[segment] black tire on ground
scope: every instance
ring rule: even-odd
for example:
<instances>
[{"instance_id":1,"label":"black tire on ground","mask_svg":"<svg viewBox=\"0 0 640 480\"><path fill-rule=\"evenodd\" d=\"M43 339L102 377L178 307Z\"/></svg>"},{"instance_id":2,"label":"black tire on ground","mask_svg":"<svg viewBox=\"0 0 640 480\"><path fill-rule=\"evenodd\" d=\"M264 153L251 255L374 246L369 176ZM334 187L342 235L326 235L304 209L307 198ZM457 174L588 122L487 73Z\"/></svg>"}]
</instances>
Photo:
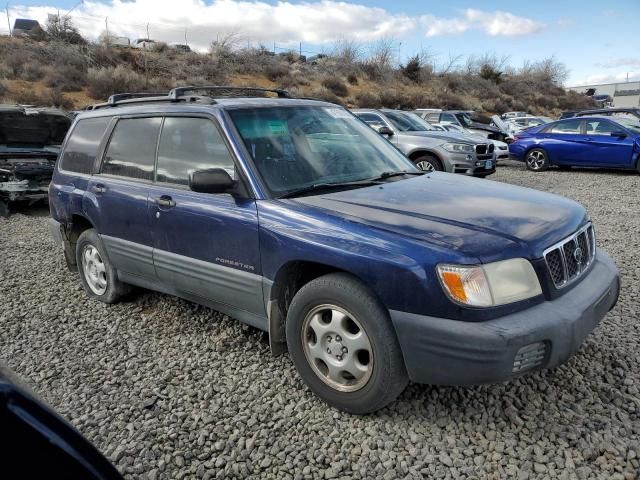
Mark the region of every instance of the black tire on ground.
<instances>
[{"instance_id":1,"label":"black tire on ground","mask_svg":"<svg viewBox=\"0 0 640 480\"><path fill-rule=\"evenodd\" d=\"M368 414L385 406L396 399L408 384L408 378L399 344L387 310L365 285L350 275L343 273L333 273L318 278L308 283L297 292L288 310L286 324L286 336L288 349L294 364L302 379L312 391L331 406L353 414ZM344 310L360 323L368 339L372 352L372 357L365 357L370 369L369 377L364 377L362 386L358 386L356 391L341 391L325 382L311 365L311 361L306 358L304 342L310 338L317 343L321 340L316 338L307 331L303 334L305 320L313 311L322 306L334 306ZM334 335L333 340L342 341L334 333L329 332L323 338L329 335ZM350 346L349 339L341 339L345 346ZM358 352L353 348L349 354L357 356Z\"/></svg>"},{"instance_id":2,"label":"black tire on ground","mask_svg":"<svg viewBox=\"0 0 640 480\"><path fill-rule=\"evenodd\" d=\"M443 171L444 169L442 163L435 155L429 154L424 154L412 160L415 165L420 169L426 171ZM432 168L427 167L430 165Z\"/></svg>"},{"instance_id":3,"label":"black tire on ground","mask_svg":"<svg viewBox=\"0 0 640 480\"><path fill-rule=\"evenodd\" d=\"M94 229L87 229L79 236L76 246L76 260L79 274L82 285L87 295L93 299L109 304L115 303L131 291L131 287L118 279L116 271L111 264L106 254L106 251L100 238ZM91 248L97 250L98 257L104 267L104 271L102 277L106 284L103 292L97 292L92 289L90 285L91 280L86 277L87 273L83 259L86 251L90 251Z\"/></svg>"},{"instance_id":4,"label":"black tire on ground","mask_svg":"<svg viewBox=\"0 0 640 480\"><path fill-rule=\"evenodd\" d=\"M3 200L0 200L0 218L8 218L10 214L9 204Z\"/></svg>"},{"instance_id":5,"label":"black tire on ground","mask_svg":"<svg viewBox=\"0 0 640 480\"><path fill-rule=\"evenodd\" d=\"M544 149L540 148L534 148L527 152L525 157L525 161L527 168L532 171L539 172L547 170L550 166L548 154Z\"/></svg>"}]
</instances>

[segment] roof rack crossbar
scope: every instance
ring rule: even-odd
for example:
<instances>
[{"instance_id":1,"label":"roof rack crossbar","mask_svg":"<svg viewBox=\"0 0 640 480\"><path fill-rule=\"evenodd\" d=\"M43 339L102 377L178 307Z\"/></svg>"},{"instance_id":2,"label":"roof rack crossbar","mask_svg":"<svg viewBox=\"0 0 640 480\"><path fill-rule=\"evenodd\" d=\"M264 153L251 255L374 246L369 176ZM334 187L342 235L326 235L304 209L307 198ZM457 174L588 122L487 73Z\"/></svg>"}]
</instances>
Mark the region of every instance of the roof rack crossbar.
<instances>
[{"instance_id":1,"label":"roof rack crossbar","mask_svg":"<svg viewBox=\"0 0 640 480\"><path fill-rule=\"evenodd\" d=\"M241 92L243 91L248 92L275 93L278 98L291 98L291 95L286 90L280 89L274 89L251 87L240 87L228 86L212 85L210 86L196 86L176 87L169 92L168 96L174 99L184 96L186 92L203 91L226 91Z\"/></svg>"},{"instance_id":2,"label":"roof rack crossbar","mask_svg":"<svg viewBox=\"0 0 640 480\"><path fill-rule=\"evenodd\" d=\"M125 100L140 98L153 97L159 97L167 95L163 92L146 92L144 93L122 93L111 95L108 99L106 103L114 107L118 102Z\"/></svg>"}]
</instances>

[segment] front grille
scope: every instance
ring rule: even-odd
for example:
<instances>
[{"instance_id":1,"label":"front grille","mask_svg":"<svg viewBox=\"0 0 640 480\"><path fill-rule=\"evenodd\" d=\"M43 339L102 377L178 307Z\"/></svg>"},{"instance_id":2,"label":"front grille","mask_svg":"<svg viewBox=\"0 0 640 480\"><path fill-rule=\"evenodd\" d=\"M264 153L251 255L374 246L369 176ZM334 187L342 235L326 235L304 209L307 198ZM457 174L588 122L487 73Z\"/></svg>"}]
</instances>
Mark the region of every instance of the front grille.
<instances>
[{"instance_id":1,"label":"front grille","mask_svg":"<svg viewBox=\"0 0 640 480\"><path fill-rule=\"evenodd\" d=\"M485 144L479 144L475 146L476 153L481 155L487 153L487 147L489 147Z\"/></svg>"},{"instance_id":2,"label":"front grille","mask_svg":"<svg viewBox=\"0 0 640 480\"><path fill-rule=\"evenodd\" d=\"M494 148L494 144L489 144L488 148L488 152L491 153L493 153L495 146Z\"/></svg>"},{"instance_id":3,"label":"front grille","mask_svg":"<svg viewBox=\"0 0 640 480\"><path fill-rule=\"evenodd\" d=\"M519 349L515 356L512 369L512 373L516 374L523 373L529 370L542 366L547 356L547 342L539 342L527 345Z\"/></svg>"},{"instance_id":4,"label":"front grille","mask_svg":"<svg viewBox=\"0 0 640 480\"><path fill-rule=\"evenodd\" d=\"M555 245L551 247L544 252L544 257L551 277L556 287L561 288L573 282L584 274L593 261L596 252L595 235L593 226L589 224L577 232Z\"/></svg>"}]
</instances>

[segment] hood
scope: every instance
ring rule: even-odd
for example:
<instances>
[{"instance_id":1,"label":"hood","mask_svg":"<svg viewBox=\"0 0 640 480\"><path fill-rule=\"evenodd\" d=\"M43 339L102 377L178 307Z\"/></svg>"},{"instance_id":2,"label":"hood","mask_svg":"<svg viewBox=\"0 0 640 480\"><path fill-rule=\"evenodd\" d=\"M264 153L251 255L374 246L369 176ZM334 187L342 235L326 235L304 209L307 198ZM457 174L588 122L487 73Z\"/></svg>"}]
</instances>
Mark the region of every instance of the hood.
<instances>
[{"instance_id":1,"label":"hood","mask_svg":"<svg viewBox=\"0 0 640 480\"><path fill-rule=\"evenodd\" d=\"M482 142L463 134L451 132L445 132L434 130L427 131L412 132L410 131L398 132L399 135L406 136L424 138L429 138L443 141L444 142L454 142L474 145L478 143L487 143L486 139Z\"/></svg>"},{"instance_id":2,"label":"hood","mask_svg":"<svg viewBox=\"0 0 640 480\"><path fill-rule=\"evenodd\" d=\"M437 172L378 186L286 200L321 209L324 215L332 215L428 243L444 245L481 262L488 262L506 258L522 256L533 259L541 258L544 250L577 230L587 219L586 210L579 204L566 198L529 189L491 181Z\"/></svg>"},{"instance_id":3,"label":"hood","mask_svg":"<svg viewBox=\"0 0 640 480\"><path fill-rule=\"evenodd\" d=\"M16 105L0 106L0 149L5 151L18 150L44 150L59 149L71 124L71 118L63 111L50 108L33 108Z\"/></svg>"}]
</instances>

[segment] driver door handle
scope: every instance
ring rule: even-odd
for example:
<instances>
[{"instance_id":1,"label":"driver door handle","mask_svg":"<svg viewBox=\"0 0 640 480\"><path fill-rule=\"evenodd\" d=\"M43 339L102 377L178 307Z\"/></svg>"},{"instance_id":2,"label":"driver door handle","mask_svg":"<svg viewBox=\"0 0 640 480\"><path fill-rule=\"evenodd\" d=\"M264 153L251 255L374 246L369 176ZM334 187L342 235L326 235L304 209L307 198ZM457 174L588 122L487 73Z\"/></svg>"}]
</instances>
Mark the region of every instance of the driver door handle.
<instances>
[{"instance_id":1,"label":"driver door handle","mask_svg":"<svg viewBox=\"0 0 640 480\"><path fill-rule=\"evenodd\" d=\"M176 203L170 196L164 195L160 197L155 199L155 203L159 206L172 208L176 206Z\"/></svg>"}]
</instances>

